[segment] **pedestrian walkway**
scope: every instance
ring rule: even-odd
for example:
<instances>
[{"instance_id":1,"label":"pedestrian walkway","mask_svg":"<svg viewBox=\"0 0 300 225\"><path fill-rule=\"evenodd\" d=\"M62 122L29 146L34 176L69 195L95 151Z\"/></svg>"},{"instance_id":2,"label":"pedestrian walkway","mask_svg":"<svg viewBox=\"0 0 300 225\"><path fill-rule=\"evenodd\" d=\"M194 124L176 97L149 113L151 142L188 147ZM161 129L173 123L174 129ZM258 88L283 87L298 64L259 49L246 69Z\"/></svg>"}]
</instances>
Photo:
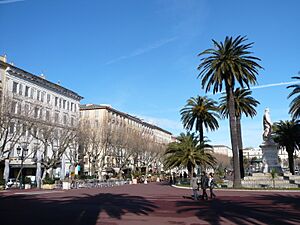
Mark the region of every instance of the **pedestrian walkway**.
<instances>
[{"instance_id":1,"label":"pedestrian walkway","mask_svg":"<svg viewBox=\"0 0 300 225\"><path fill-rule=\"evenodd\" d=\"M300 224L300 192L244 192L232 190L228 191L218 190L216 199L205 201L201 200L195 201L191 199L191 190L185 189L180 189L161 183L150 183L148 184L126 185L107 188L73 189L66 191L60 191L42 194L25 195L23 194L9 195L0 193L0 211L1 223L19 225L23 224L38 225L61 225L65 224L76 225L169 225L175 224L186 225L211 224Z\"/></svg>"}]
</instances>

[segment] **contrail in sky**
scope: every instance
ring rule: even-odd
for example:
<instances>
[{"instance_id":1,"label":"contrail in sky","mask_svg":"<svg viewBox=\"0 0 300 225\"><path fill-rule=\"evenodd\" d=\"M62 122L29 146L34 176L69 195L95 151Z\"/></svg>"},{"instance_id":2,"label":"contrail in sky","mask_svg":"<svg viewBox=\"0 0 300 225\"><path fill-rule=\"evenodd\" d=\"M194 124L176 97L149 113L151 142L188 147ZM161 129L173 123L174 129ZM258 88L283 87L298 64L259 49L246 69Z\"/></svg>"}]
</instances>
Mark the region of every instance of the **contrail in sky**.
<instances>
[{"instance_id":1,"label":"contrail in sky","mask_svg":"<svg viewBox=\"0 0 300 225\"><path fill-rule=\"evenodd\" d=\"M300 81L293 81L289 82L283 82L270 84L255 86L251 87L251 89L259 89L271 87L280 86L290 85L300 83Z\"/></svg>"},{"instance_id":2,"label":"contrail in sky","mask_svg":"<svg viewBox=\"0 0 300 225\"><path fill-rule=\"evenodd\" d=\"M24 0L0 0L0 4L10 4L8 3L22 2L26 0Z\"/></svg>"},{"instance_id":3,"label":"contrail in sky","mask_svg":"<svg viewBox=\"0 0 300 225\"><path fill-rule=\"evenodd\" d=\"M279 86L284 86L296 84L300 84L300 81L293 81L289 82L282 82L278 83L268 84L263 85L255 86L250 87L250 90L256 89L260 89L272 87ZM206 94L208 95L207 96L215 95L211 92L210 92ZM216 93L216 94L220 94L226 92L224 91L220 92Z\"/></svg>"},{"instance_id":4,"label":"contrail in sky","mask_svg":"<svg viewBox=\"0 0 300 225\"><path fill-rule=\"evenodd\" d=\"M161 40L148 46L144 48L137 49L131 53L127 55L122 56L115 59L113 59L105 63L107 65L112 64L119 61L133 57L141 55L150 51L154 49L156 49L177 39L177 37L171 37L173 38L165 39Z\"/></svg>"}]
</instances>

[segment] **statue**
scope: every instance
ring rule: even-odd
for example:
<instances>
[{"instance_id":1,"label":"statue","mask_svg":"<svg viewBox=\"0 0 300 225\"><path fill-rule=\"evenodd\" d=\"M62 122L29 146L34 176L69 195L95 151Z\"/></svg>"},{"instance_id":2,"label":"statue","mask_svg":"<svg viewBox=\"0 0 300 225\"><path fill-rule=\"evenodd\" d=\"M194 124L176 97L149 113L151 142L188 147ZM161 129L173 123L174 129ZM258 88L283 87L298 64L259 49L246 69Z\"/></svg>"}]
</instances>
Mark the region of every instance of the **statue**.
<instances>
[{"instance_id":1,"label":"statue","mask_svg":"<svg viewBox=\"0 0 300 225\"><path fill-rule=\"evenodd\" d=\"M283 174L283 172L280 164L278 161L278 154L279 148L278 150L277 145L274 141L272 137L272 123L270 117L269 110L267 107L264 112L263 121L263 133L262 135L263 139L263 143L259 146L262 150L262 159L263 163L262 172L265 173L269 173L273 170L274 170L279 174Z\"/></svg>"},{"instance_id":2,"label":"statue","mask_svg":"<svg viewBox=\"0 0 300 225\"><path fill-rule=\"evenodd\" d=\"M264 128L263 135L263 140L266 141L270 141L272 129L272 123L270 117L269 110L270 109L266 108L264 113L263 120L263 130Z\"/></svg>"}]
</instances>

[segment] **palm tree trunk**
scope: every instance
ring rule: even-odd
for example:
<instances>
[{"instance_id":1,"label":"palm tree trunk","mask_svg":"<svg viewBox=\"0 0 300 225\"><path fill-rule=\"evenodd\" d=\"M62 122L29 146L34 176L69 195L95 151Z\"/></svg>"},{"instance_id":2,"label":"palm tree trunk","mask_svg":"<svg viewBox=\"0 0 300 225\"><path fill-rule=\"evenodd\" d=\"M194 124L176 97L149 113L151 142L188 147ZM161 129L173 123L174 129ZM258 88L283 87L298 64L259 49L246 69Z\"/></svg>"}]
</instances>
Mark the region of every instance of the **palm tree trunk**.
<instances>
[{"instance_id":1,"label":"palm tree trunk","mask_svg":"<svg viewBox=\"0 0 300 225\"><path fill-rule=\"evenodd\" d=\"M191 165L187 165L188 173L188 174L191 180L192 176L193 178L194 167Z\"/></svg>"},{"instance_id":2,"label":"palm tree trunk","mask_svg":"<svg viewBox=\"0 0 300 225\"><path fill-rule=\"evenodd\" d=\"M287 149L288 155L289 167L290 171L292 174L293 176L295 173L294 164L294 160L293 155L294 151L289 149Z\"/></svg>"},{"instance_id":3,"label":"palm tree trunk","mask_svg":"<svg viewBox=\"0 0 300 225\"><path fill-rule=\"evenodd\" d=\"M236 188L240 188L241 186L240 166L239 163L239 150L238 145L237 130L235 112L235 108L234 101L233 90L230 88L226 88L227 92L228 100L228 106L229 116L230 128L231 142L233 154L233 164L234 174L233 187Z\"/></svg>"},{"instance_id":4,"label":"palm tree trunk","mask_svg":"<svg viewBox=\"0 0 300 225\"><path fill-rule=\"evenodd\" d=\"M199 129L199 140L201 144L204 140L204 133L203 126L203 122L201 121Z\"/></svg>"},{"instance_id":5,"label":"palm tree trunk","mask_svg":"<svg viewBox=\"0 0 300 225\"><path fill-rule=\"evenodd\" d=\"M245 174L244 171L243 154L243 146L242 137L241 122L241 118L240 116L236 118L237 134L238 139L239 155L240 171L241 178L244 178Z\"/></svg>"}]
</instances>

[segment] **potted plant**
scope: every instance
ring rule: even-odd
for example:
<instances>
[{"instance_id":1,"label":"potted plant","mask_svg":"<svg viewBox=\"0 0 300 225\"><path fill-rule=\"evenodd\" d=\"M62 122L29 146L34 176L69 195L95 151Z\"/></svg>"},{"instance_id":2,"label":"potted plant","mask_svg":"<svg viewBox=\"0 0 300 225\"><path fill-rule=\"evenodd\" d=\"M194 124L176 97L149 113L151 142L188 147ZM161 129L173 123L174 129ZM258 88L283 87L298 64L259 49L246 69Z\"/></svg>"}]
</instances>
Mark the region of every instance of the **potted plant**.
<instances>
[{"instance_id":1,"label":"potted plant","mask_svg":"<svg viewBox=\"0 0 300 225\"><path fill-rule=\"evenodd\" d=\"M55 180L49 177L46 177L42 182L42 189L54 189L55 185Z\"/></svg>"}]
</instances>

